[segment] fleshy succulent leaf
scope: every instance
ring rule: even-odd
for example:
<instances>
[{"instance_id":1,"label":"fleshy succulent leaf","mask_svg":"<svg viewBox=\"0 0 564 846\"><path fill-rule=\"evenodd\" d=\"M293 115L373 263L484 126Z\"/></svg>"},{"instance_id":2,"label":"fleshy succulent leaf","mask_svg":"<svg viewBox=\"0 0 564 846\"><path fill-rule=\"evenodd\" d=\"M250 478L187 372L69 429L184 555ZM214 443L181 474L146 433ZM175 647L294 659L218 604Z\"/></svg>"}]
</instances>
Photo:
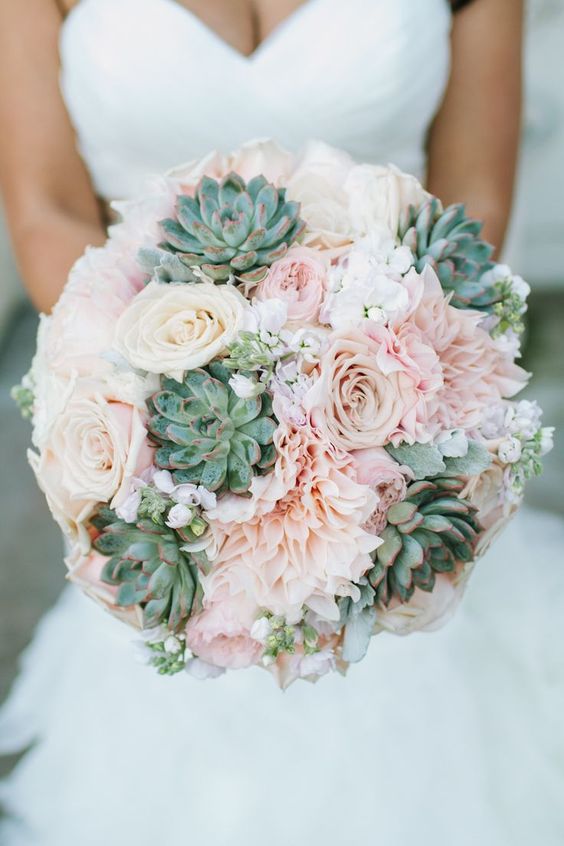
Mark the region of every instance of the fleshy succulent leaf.
<instances>
[{"instance_id":1,"label":"fleshy succulent leaf","mask_svg":"<svg viewBox=\"0 0 564 846\"><path fill-rule=\"evenodd\" d=\"M404 501L391 506L388 512L388 524L380 535L384 542L373 552L374 567L368 574L368 578L376 593L376 600L386 606L395 598L401 602L408 602L416 588L429 592L434 589L436 573L452 573L463 563L472 560L475 547L481 528L476 518L476 509L459 496L464 484L462 479L450 477L439 477L432 480L417 481L408 487Z\"/></svg>"},{"instance_id":2,"label":"fleshy succulent leaf","mask_svg":"<svg viewBox=\"0 0 564 846\"><path fill-rule=\"evenodd\" d=\"M262 175L251 179L248 184L236 173L230 173L219 182L207 176L200 181L194 197L179 195L174 217L161 222L163 240L159 246L161 251L176 255L180 264L169 263L165 272L158 274L159 281L168 282L195 281L191 271L198 267L213 281L218 283L227 282L233 274L245 282L253 284L263 278L269 266L287 252L288 247L298 239L306 226L299 217L300 205L295 202L286 202L284 189L274 187Z\"/></svg>"},{"instance_id":3,"label":"fleshy succulent leaf","mask_svg":"<svg viewBox=\"0 0 564 846\"><path fill-rule=\"evenodd\" d=\"M230 490L236 493L247 493L254 475L262 472L272 465L277 455L272 440L278 423L272 415L272 405L266 393L250 399L238 398L229 383L230 373L220 362L214 362L206 369L197 369L186 373L183 382L175 383L166 379L161 380L162 390L156 393L149 402L150 417L148 427L151 436L158 446L154 457L158 466L171 471L177 483L189 482L202 485L211 491L221 492Z\"/></svg>"}]
</instances>

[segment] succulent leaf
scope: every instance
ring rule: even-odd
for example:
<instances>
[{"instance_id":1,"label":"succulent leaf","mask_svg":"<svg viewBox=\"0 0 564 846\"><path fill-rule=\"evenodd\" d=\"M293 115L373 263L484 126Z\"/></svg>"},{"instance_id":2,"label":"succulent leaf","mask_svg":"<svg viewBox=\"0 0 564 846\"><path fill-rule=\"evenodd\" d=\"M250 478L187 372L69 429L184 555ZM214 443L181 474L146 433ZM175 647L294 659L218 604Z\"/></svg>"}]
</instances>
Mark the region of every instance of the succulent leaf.
<instances>
[{"instance_id":1,"label":"succulent leaf","mask_svg":"<svg viewBox=\"0 0 564 846\"><path fill-rule=\"evenodd\" d=\"M149 628L163 623L174 631L184 625L190 614L197 584L197 571L189 555L180 548L181 541L174 531L162 523L156 523L152 520L140 519L134 524L127 523L117 517L114 510L103 508L91 522L101 532L93 543L95 549L103 555L110 556L103 569L101 576L102 581L118 588L116 600L119 606L141 605L144 625Z\"/></svg>"},{"instance_id":2,"label":"succulent leaf","mask_svg":"<svg viewBox=\"0 0 564 846\"><path fill-rule=\"evenodd\" d=\"M305 223L299 218L300 204L285 201L285 191L274 187L262 176L254 177L247 185L238 174L230 173L219 182L209 177L202 177L194 197L179 195L176 206L176 217L160 221L163 238L160 249L176 256L181 264L190 271L197 266L215 282L226 282L232 274L246 282L255 282L264 277L268 266L285 254L289 246L297 240L305 228ZM175 265L169 264L167 270L173 281L186 281L185 273L179 272L176 279L173 274ZM164 276L159 274L160 281L172 281Z\"/></svg>"},{"instance_id":3,"label":"succulent leaf","mask_svg":"<svg viewBox=\"0 0 564 846\"><path fill-rule=\"evenodd\" d=\"M250 399L239 398L229 384L230 373L221 363L213 363L209 368L189 371L181 383L165 378L161 380L162 390L156 393L149 402L150 413L149 430L158 447L154 458L159 467L171 471L177 483L189 482L202 485L210 490L219 492L230 490L239 494L248 492L253 476L272 466L276 457L273 438L278 422L272 415L272 405L266 393Z\"/></svg>"},{"instance_id":4,"label":"succulent leaf","mask_svg":"<svg viewBox=\"0 0 564 846\"><path fill-rule=\"evenodd\" d=\"M452 292L451 305L460 308L474 308L490 313L500 294L492 287L489 288L480 282L482 275L493 266L491 259L494 248L480 238L482 226L480 222L468 218L463 205L457 204L444 209L438 199L432 198L419 207L410 206L408 212L402 216L398 234L402 243L413 251L416 257L416 268L420 273L428 263L434 268L443 287L448 292Z\"/></svg>"},{"instance_id":5,"label":"succulent leaf","mask_svg":"<svg viewBox=\"0 0 564 846\"><path fill-rule=\"evenodd\" d=\"M481 528L475 516L476 510L465 500L458 497L464 486L462 479L450 477L439 477L432 480L418 481L409 486L404 501L394 505L388 511L388 523L381 535L384 542L373 554L374 566L367 576L376 593L376 600L387 606L393 598L407 603L416 588L429 592L433 590L436 573L454 572L460 563L472 560L476 543Z\"/></svg>"}]
</instances>

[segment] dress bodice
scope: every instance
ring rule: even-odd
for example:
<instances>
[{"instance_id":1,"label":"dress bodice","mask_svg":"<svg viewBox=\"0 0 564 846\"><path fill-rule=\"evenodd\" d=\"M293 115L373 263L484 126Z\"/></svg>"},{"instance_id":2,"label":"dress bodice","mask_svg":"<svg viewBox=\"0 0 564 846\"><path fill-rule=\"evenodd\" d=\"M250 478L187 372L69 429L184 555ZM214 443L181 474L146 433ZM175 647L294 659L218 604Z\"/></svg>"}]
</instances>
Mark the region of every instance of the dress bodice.
<instances>
[{"instance_id":1,"label":"dress bodice","mask_svg":"<svg viewBox=\"0 0 564 846\"><path fill-rule=\"evenodd\" d=\"M448 77L450 13L449 3L439 0L308 0L270 35L249 58L239 54L176 0L82 0L66 18L61 35L61 87L78 139L79 146L100 195L108 199L126 197L136 192L146 177L216 149L229 151L248 139L269 136L293 150L312 137L345 149L361 161L394 162L407 171L422 173L426 130L440 103Z\"/></svg>"}]
</instances>

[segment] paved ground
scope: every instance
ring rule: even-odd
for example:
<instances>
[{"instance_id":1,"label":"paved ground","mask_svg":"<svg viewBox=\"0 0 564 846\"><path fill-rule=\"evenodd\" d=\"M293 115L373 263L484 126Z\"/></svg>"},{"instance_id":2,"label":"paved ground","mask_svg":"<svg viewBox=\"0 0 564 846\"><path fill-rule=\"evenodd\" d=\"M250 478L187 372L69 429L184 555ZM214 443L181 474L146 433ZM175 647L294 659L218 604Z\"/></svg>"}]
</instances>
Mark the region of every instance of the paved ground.
<instances>
[{"instance_id":1,"label":"paved ground","mask_svg":"<svg viewBox=\"0 0 564 846\"><path fill-rule=\"evenodd\" d=\"M24 373L32 356L36 318L30 309L23 309L14 321L12 331L0 352L0 468L1 472L0 493L0 702L6 693L16 671L18 654L29 640L35 624L45 610L53 603L64 583L60 538L24 457L29 440L29 425L22 421L9 395L9 389ZM564 432L564 390L563 386L564 342L564 293L545 293L532 298L530 330L524 364L537 373L530 392L540 400L545 410L545 419ZM545 476L531 484L528 501L534 505L564 514L564 439L561 439L547 464Z\"/></svg>"}]
</instances>

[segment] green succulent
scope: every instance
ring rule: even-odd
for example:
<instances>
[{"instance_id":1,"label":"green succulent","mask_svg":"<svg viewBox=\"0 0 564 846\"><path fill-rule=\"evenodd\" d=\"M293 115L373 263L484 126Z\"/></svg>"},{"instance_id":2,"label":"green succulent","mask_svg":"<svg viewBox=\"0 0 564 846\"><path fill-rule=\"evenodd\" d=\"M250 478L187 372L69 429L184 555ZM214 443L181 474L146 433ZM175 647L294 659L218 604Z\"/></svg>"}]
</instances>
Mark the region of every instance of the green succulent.
<instances>
[{"instance_id":1,"label":"green succulent","mask_svg":"<svg viewBox=\"0 0 564 846\"><path fill-rule=\"evenodd\" d=\"M277 457L272 438L278 423L273 415L270 397L265 393L250 399L239 399L229 384L230 373L220 362L214 362L206 368L188 371L182 383L166 378L161 378L161 390L154 395L148 403L151 416L148 426L152 437L159 446L156 452L155 460L158 466L171 471L176 482L200 484L212 491L222 492L228 490L239 494L248 492L253 476L271 467Z\"/></svg>"},{"instance_id":2,"label":"green succulent","mask_svg":"<svg viewBox=\"0 0 564 846\"><path fill-rule=\"evenodd\" d=\"M486 286L480 281L484 273L493 266L490 260L493 253L493 247L481 239L482 223L467 217L464 205L456 204L444 209L438 198L432 198L419 207L410 206L408 212L400 219L399 237L403 245L408 246L416 257L416 268L420 273L428 263L436 272L443 288L452 294L451 305L461 308L474 308L490 312L499 295L493 286Z\"/></svg>"},{"instance_id":3,"label":"green succulent","mask_svg":"<svg viewBox=\"0 0 564 846\"><path fill-rule=\"evenodd\" d=\"M306 226L299 216L299 203L285 200L285 189L277 189L262 176L255 177L247 183L233 171L219 181L206 176L200 181L195 196L180 195L177 200L175 218L162 221L161 226L164 237L160 247L173 253L188 267L197 266L214 281L223 282L233 275L246 282L258 282L263 278L269 266L284 255L291 244L296 241ZM175 271L170 265L166 272Z\"/></svg>"},{"instance_id":4,"label":"green succulent","mask_svg":"<svg viewBox=\"0 0 564 846\"><path fill-rule=\"evenodd\" d=\"M102 571L101 580L107 584L117 587L117 605L122 606L140 605L143 612L143 624L146 629L163 623L172 632L182 627L190 615L197 587L197 571L189 555L181 549L182 539L162 522L141 518L133 525L117 517L115 511L102 507L91 523L100 533L93 543L95 549L101 554L109 557Z\"/></svg>"},{"instance_id":5,"label":"green succulent","mask_svg":"<svg viewBox=\"0 0 564 846\"><path fill-rule=\"evenodd\" d=\"M387 606L393 597L403 602L409 601L416 587L428 592L433 590L436 574L454 572L458 563L472 561L477 540L481 528L476 518L476 509L466 500L459 498L465 482L455 477L444 477L415 482L408 487L406 497L402 502L392 505L387 513L388 524L381 534L384 542L373 554L374 567L367 576L376 593L376 600Z\"/></svg>"}]
</instances>

